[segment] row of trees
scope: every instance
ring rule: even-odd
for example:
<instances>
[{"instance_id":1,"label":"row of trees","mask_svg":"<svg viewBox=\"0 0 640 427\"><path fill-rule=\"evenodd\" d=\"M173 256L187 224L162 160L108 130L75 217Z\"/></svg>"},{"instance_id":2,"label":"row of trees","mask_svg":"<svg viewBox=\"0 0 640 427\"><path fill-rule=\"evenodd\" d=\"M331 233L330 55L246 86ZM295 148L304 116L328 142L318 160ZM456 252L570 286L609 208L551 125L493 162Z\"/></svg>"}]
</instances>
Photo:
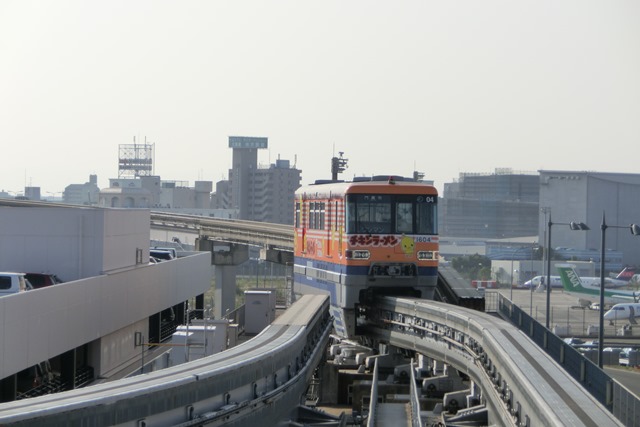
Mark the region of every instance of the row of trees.
<instances>
[{"instance_id":1,"label":"row of trees","mask_svg":"<svg viewBox=\"0 0 640 427\"><path fill-rule=\"evenodd\" d=\"M488 257L477 254L467 256L462 256L454 257L451 262L452 267L463 277L470 280L492 280L491 261ZM533 249L532 260L543 260L545 249L539 246L538 246ZM551 260L565 260L562 256L551 249Z\"/></svg>"},{"instance_id":2,"label":"row of trees","mask_svg":"<svg viewBox=\"0 0 640 427\"><path fill-rule=\"evenodd\" d=\"M470 280L491 280L491 260L485 256L476 254L469 256L464 256L454 257L451 262L452 267L463 277Z\"/></svg>"}]
</instances>

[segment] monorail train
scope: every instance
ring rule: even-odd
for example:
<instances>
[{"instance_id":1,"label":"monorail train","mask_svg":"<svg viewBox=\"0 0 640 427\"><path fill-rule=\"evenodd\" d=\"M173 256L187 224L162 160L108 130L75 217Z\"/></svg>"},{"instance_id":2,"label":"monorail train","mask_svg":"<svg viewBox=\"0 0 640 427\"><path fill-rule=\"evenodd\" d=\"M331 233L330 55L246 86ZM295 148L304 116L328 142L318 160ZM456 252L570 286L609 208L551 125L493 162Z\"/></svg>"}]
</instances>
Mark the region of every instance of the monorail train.
<instances>
[{"instance_id":1,"label":"monorail train","mask_svg":"<svg viewBox=\"0 0 640 427\"><path fill-rule=\"evenodd\" d=\"M297 293L328 293L331 297L331 308L336 334L345 337L356 336L356 320L358 305L379 294L395 296L409 296L432 299L437 281L438 250L437 221L437 190L432 185L396 176L357 178L352 182L320 181L296 190L294 237L294 288Z\"/></svg>"}]
</instances>

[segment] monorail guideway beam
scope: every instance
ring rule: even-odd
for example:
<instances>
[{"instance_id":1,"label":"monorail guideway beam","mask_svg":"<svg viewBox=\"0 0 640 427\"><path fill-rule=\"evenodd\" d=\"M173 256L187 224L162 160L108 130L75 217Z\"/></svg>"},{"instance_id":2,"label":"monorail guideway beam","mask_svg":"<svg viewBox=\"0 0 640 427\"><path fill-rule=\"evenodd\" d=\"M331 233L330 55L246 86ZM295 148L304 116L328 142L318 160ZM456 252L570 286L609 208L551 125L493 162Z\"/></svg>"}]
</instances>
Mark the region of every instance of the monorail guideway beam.
<instances>
[{"instance_id":1,"label":"monorail guideway beam","mask_svg":"<svg viewBox=\"0 0 640 427\"><path fill-rule=\"evenodd\" d=\"M260 252L260 258L270 262L286 265L293 265L293 252L289 250L278 249L270 248L263 248Z\"/></svg>"},{"instance_id":2,"label":"monorail guideway beam","mask_svg":"<svg viewBox=\"0 0 640 427\"><path fill-rule=\"evenodd\" d=\"M415 351L428 357L441 360L468 376L482 391L480 401L486 406L490 424L510 426L565 425L622 425L613 413L602 404L560 364L514 326L499 318L487 314L433 301L385 297L378 299L369 309L367 317L367 335L375 341L401 348Z\"/></svg>"}]
</instances>

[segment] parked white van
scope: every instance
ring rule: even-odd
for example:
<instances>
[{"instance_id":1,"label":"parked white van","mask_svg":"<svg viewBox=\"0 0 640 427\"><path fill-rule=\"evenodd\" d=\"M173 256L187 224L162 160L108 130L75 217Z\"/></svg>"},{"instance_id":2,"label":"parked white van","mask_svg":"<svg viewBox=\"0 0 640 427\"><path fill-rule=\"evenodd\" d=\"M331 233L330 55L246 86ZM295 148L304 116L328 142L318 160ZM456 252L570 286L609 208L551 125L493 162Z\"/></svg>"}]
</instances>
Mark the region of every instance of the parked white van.
<instances>
[{"instance_id":1,"label":"parked white van","mask_svg":"<svg viewBox=\"0 0 640 427\"><path fill-rule=\"evenodd\" d=\"M30 283L25 277L24 273L0 272L0 297L5 295L12 294L34 289Z\"/></svg>"}]
</instances>

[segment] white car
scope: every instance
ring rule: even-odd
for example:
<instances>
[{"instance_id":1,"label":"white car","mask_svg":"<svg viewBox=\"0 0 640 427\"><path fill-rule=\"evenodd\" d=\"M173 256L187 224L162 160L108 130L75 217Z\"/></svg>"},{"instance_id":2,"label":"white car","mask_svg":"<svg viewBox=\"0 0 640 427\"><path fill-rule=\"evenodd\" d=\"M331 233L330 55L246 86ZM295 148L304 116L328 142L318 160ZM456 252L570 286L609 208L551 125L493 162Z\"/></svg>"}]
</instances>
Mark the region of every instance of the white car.
<instances>
[{"instance_id":1,"label":"white car","mask_svg":"<svg viewBox=\"0 0 640 427\"><path fill-rule=\"evenodd\" d=\"M25 277L24 273L4 272L0 272L0 296L12 294L34 289L29 281Z\"/></svg>"}]
</instances>

